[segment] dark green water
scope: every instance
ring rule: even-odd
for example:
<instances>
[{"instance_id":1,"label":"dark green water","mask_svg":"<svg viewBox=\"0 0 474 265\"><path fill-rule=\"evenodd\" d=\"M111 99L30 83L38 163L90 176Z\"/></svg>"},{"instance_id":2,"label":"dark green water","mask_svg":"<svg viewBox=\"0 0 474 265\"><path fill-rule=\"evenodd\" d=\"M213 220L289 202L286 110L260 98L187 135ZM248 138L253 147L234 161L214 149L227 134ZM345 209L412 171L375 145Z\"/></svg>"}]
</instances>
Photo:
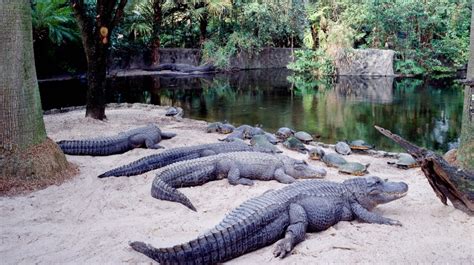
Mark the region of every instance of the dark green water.
<instances>
[{"instance_id":1,"label":"dark green water","mask_svg":"<svg viewBox=\"0 0 474 265\"><path fill-rule=\"evenodd\" d=\"M451 81L433 83L415 79L404 79L382 78L368 79L353 77L341 77L331 83L294 76L288 71L267 71L258 70L229 74L224 74L208 77L183 78L148 76L120 78L109 80L108 102L139 102L155 104L180 106L184 108L186 117L210 121L220 121L225 120L236 125L245 124L262 124L265 130L272 132L283 126L305 131L318 136L320 141L330 143L346 139L363 139L376 145L378 149L393 150L400 150L397 146L374 129L372 125L378 125L391 130L416 144L441 153L448 150L456 145L460 133L463 98L462 87ZM84 104L85 94L85 84L77 81L46 83L40 85L43 104L45 109ZM75 91L71 101L63 100L66 95L60 95L69 89Z\"/></svg>"}]
</instances>

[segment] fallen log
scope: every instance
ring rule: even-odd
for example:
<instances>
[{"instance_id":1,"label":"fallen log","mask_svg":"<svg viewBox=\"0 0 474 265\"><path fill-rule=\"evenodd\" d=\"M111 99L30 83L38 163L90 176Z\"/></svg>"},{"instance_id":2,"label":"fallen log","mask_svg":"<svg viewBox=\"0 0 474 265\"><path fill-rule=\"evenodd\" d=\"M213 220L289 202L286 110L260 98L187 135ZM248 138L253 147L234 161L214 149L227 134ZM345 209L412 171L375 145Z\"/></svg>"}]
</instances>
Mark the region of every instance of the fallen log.
<instances>
[{"instance_id":1,"label":"fallen log","mask_svg":"<svg viewBox=\"0 0 474 265\"><path fill-rule=\"evenodd\" d=\"M443 204L447 205L447 198L451 202L454 207L470 215L474 215L474 172L468 171L451 165L440 156L429 150L417 146L409 142L398 135L378 126L374 126L378 131L384 135L397 143L413 156L421 168L438 198L439 198Z\"/></svg>"}]
</instances>

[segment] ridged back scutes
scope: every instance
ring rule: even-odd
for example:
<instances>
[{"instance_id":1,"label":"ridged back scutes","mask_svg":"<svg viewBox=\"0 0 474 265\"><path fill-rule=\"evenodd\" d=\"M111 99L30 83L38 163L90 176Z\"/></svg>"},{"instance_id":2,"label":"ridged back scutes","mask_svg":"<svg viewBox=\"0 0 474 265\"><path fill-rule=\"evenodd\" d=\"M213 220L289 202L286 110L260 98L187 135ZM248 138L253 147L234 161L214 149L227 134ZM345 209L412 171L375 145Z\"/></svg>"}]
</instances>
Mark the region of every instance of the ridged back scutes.
<instances>
[{"instance_id":1,"label":"ridged back scutes","mask_svg":"<svg viewBox=\"0 0 474 265\"><path fill-rule=\"evenodd\" d=\"M343 184L320 180L305 180L303 181L299 181L295 183L278 190L270 191L258 197L247 200L238 207L231 211L217 227L221 227L226 225L230 225L237 221L256 213L261 213L276 205L285 205L306 196L344 196L346 189Z\"/></svg>"}]
</instances>

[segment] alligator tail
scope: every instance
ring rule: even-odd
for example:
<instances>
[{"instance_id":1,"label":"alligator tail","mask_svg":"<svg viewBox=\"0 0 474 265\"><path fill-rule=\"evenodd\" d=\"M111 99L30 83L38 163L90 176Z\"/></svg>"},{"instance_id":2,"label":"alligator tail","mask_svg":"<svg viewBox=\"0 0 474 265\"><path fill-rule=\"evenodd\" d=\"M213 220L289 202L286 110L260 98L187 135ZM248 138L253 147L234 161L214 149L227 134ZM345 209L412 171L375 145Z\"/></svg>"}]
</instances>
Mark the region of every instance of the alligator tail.
<instances>
[{"instance_id":1,"label":"alligator tail","mask_svg":"<svg viewBox=\"0 0 474 265\"><path fill-rule=\"evenodd\" d=\"M95 155L93 156L108 155L122 153L129 150L130 148L127 141L122 142L111 138L103 138L105 139L89 140L65 140L57 142L57 143L65 154L74 155Z\"/></svg>"},{"instance_id":2,"label":"alligator tail","mask_svg":"<svg viewBox=\"0 0 474 265\"><path fill-rule=\"evenodd\" d=\"M212 234L208 236L204 236L186 243L167 248L156 248L147 243L136 241L128 243L135 251L139 252L160 263L161 264L215 264L222 261L220 257L218 248L223 245L217 242L216 238ZM223 239L221 239L222 243Z\"/></svg>"},{"instance_id":3,"label":"alligator tail","mask_svg":"<svg viewBox=\"0 0 474 265\"><path fill-rule=\"evenodd\" d=\"M159 168L167 165L166 157L162 153L160 154L152 155L144 157L126 165L121 166L108 171L98 176L98 178L101 178L113 176L117 177L120 176L130 176L137 175Z\"/></svg>"},{"instance_id":4,"label":"alligator tail","mask_svg":"<svg viewBox=\"0 0 474 265\"><path fill-rule=\"evenodd\" d=\"M206 161L205 163L199 162L187 161L187 164L175 164L171 166L172 168L165 170L156 176L152 184L151 193L152 197L163 200L178 202L186 206L195 212L197 210L186 196L176 189L178 187L185 187L201 185L217 178L213 161Z\"/></svg>"},{"instance_id":5,"label":"alligator tail","mask_svg":"<svg viewBox=\"0 0 474 265\"><path fill-rule=\"evenodd\" d=\"M194 159L200 156L197 152L185 152L181 150L175 150L171 149L158 154L152 155L144 157L126 165L121 166L108 171L98 176L99 178L103 178L113 176L119 177L120 176L132 176L137 175L166 166L170 164L185 160Z\"/></svg>"}]
</instances>

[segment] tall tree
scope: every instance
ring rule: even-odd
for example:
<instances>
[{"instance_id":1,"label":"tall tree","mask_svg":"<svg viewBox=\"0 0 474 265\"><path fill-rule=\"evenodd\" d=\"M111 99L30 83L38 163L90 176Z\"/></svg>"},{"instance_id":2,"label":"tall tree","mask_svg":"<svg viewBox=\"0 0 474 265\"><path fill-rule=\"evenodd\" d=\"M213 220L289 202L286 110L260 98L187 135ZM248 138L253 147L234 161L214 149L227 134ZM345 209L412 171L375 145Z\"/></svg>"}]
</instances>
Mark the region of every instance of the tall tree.
<instances>
[{"instance_id":1,"label":"tall tree","mask_svg":"<svg viewBox=\"0 0 474 265\"><path fill-rule=\"evenodd\" d=\"M461 133L461 139L457 157L461 165L465 168L474 171L474 8L471 13L470 43L470 55L468 63L467 75L466 77L468 85L466 85L464 93L464 106L462 126Z\"/></svg>"},{"instance_id":2,"label":"tall tree","mask_svg":"<svg viewBox=\"0 0 474 265\"><path fill-rule=\"evenodd\" d=\"M42 115L42 110L34 63L32 29L32 22L30 0L0 0L0 125L0 193L20 183L31 180L37 183L55 176L68 167L65 156L56 144L46 137L46 133Z\"/></svg>"},{"instance_id":3,"label":"tall tree","mask_svg":"<svg viewBox=\"0 0 474 265\"><path fill-rule=\"evenodd\" d=\"M161 31L163 15L162 12L162 7L165 1L166 0L153 0L153 25L151 45L152 57L152 65L155 66L159 64L160 62L159 49L161 45L160 35Z\"/></svg>"},{"instance_id":4,"label":"tall tree","mask_svg":"<svg viewBox=\"0 0 474 265\"><path fill-rule=\"evenodd\" d=\"M105 113L105 97L106 81L107 59L108 50L110 46L110 37L113 30L122 19L124 10L127 0L97 0L94 8L90 1L78 0L70 0L70 3L74 10L74 14L78 23L81 33L83 46L85 51L88 67L87 76L88 88L87 93L86 116L101 120L106 118Z\"/></svg>"}]
</instances>

